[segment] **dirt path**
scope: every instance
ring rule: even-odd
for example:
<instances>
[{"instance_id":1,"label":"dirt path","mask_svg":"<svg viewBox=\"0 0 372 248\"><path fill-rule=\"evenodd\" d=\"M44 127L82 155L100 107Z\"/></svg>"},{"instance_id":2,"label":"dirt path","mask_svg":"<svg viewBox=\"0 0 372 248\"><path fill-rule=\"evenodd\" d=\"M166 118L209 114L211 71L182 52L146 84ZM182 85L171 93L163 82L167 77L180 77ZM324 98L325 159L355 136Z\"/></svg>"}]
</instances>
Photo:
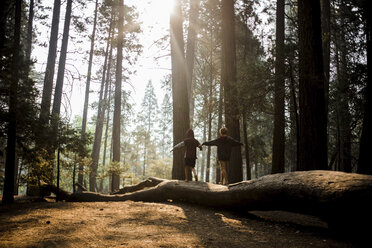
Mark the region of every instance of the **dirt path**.
<instances>
[{"instance_id":1,"label":"dirt path","mask_svg":"<svg viewBox=\"0 0 372 248\"><path fill-rule=\"evenodd\" d=\"M8 207L0 206L0 247L135 247L250 247L254 248L277 247L293 248L308 247L346 247L359 247L350 241L342 240L328 230L326 224L313 217L283 212L253 212L244 216L235 213L184 204L129 202L69 203L62 202L32 203L19 203Z\"/></svg>"}]
</instances>

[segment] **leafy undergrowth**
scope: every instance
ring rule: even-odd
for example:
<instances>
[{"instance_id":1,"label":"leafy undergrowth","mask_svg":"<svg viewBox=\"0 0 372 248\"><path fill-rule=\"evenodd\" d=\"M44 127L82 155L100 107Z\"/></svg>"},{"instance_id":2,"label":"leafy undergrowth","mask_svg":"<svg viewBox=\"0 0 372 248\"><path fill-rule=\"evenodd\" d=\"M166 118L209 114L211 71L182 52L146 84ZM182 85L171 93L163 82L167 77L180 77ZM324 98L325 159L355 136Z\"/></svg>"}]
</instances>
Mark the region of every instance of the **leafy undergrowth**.
<instances>
[{"instance_id":1,"label":"leafy undergrowth","mask_svg":"<svg viewBox=\"0 0 372 248\"><path fill-rule=\"evenodd\" d=\"M249 247L253 248L278 247L292 248L309 247L360 247L353 241L345 239L332 232L327 228L327 224L315 218L309 216L279 211L261 212L252 212L244 214L201 207L199 206L169 202L165 203L128 202L100 202L88 203L48 202L28 202L16 203L9 206L0 206L0 247L135 247Z\"/></svg>"}]
</instances>

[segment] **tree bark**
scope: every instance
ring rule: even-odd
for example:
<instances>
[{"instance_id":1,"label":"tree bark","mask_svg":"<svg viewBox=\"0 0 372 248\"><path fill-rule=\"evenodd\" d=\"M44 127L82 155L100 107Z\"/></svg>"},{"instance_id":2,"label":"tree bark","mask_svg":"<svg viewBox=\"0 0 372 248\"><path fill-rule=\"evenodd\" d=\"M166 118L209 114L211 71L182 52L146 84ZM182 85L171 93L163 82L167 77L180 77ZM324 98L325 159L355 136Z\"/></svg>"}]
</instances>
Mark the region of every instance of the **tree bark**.
<instances>
[{"instance_id":1,"label":"tree bark","mask_svg":"<svg viewBox=\"0 0 372 248\"><path fill-rule=\"evenodd\" d=\"M58 129L58 124L60 117L60 111L62 99L63 88L65 68L66 61L69 36L71 18L72 4L72 0L68 0L67 2L65 18L63 34L61 49L59 61L57 77L55 90L53 104L51 124L52 130L52 134L51 139L53 140L52 144L53 148L53 153L56 148L57 137Z\"/></svg>"},{"instance_id":2,"label":"tree bark","mask_svg":"<svg viewBox=\"0 0 372 248\"><path fill-rule=\"evenodd\" d=\"M2 50L4 49L7 38L6 37L6 29L8 17L10 12L9 9L11 5L10 2L11 4L10 0L3 0L1 1L0 2L0 55L2 56L4 51Z\"/></svg>"},{"instance_id":3,"label":"tree bark","mask_svg":"<svg viewBox=\"0 0 372 248\"><path fill-rule=\"evenodd\" d=\"M171 33L170 37L171 41L171 53L172 75L173 115L173 143L175 145L183 140L186 132L190 128L189 109L187 90L187 85L185 60L184 56L183 25L180 0L176 0L175 3L175 8L170 18L170 29ZM173 156L172 179L185 179L185 172L183 164L183 152L179 149L175 149L173 152Z\"/></svg>"},{"instance_id":4,"label":"tree bark","mask_svg":"<svg viewBox=\"0 0 372 248\"><path fill-rule=\"evenodd\" d=\"M116 73L115 92L114 105L113 128L112 138L113 146L113 162L117 162L120 163L120 130L121 120L120 122L121 114L121 99L122 77L122 71L123 49L123 33L124 11L124 0L119 0L118 4L119 8L118 30L117 47L117 54ZM112 186L111 190L115 191L119 189L120 181L120 177L118 173L114 172L112 175L112 183L111 181Z\"/></svg>"},{"instance_id":5,"label":"tree bark","mask_svg":"<svg viewBox=\"0 0 372 248\"><path fill-rule=\"evenodd\" d=\"M234 0L222 0L222 57L221 80L224 86L225 119L226 127L229 131L229 135L236 140L240 140L240 134L239 113L236 82L237 82L236 75L236 57L235 34L235 23L234 4ZM227 173L228 175L228 181L231 183L242 181L243 178L241 150L239 149L233 149L232 152L230 162Z\"/></svg>"},{"instance_id":6,"label":"tree bark","mask_svg":"<svg viewBox=\"0 0 372 248\"><path fill-rule=\"evenodd\" d=\"M14 35L13 39L12 52L12 78L9 87L9 120L7 130L7 146L5 168L5 173L3 194L2 203L7 204L14 202L14 196L13 196L15 189L14 185L16 172L15 171L16 156L17 122L17 95L19 80L19 67L21 58L20 49L21 23L22 0L16 0L15 3Z\"/></svg>"},{"instance_id":7,"label":"tree bark","mask_svg":"<svg viewBox=\"0 0 372 248\"><path fill-rule=\"evenodd\" d=\"M299 45L299 71L300 125L300 135L299 166L297 170L327 169L327 124L325 100L322 50L320 12L320 2L309 0L298 0Z\"/></svg>"},{"instance_id":8,"label":"tree bark","mask_svg":"<svg viewBox=\"0 0 372 248\"><path fill-rule=\"evenodd\" d=\"M190 126L193 126L194 112L194 108L193 85L193 73L195 53L196 40L198 21L199 8L200 0L190 0L189 23L187 38L186 54L186 58L187 74L186 72L187 80L187 87L189 106L190 122Z\"/></svg>"},{"instance_id":9,"label":"tree bark","mask_svg":"<svg viewBox=\"0 0 372 248\"><path fill-rule=\"evenodd\" d=\"M73 166L72 183L73 193L77 192L76 191L75 183L76 181L76 166L77 166L75 162ZM74 156L74 160L77 161L77 153L75 153Z\"/></svg>"},{"instance_id":10,"label":"tree bark","mask_svg":"<svg viewBox=\"0 0 372 248\"><path fill-rule=\"evenodd\" d=\"M208 140L211 140L212 130L212 122L213 102L213 84L214 80L213 67L213 32L211 32L211 36L210 45L211 45L210 50L210 75L209 84L208 105ZM211 148L209 145L207 148L207 154L206 175L206 182L210 182L210 177L211 157Z\"/></svg>"},{"instance_id":11,"label":"tree bark","mask_svg":"<svg viewBox=\"0 0 372 248\"><path fill-rule=\"evenodd\" d=\"M54 3L52 20L52 24L49 45L48 57L47 62L44 80L43 90L41 103L40 118L39 116L40 122L40 130L45 130L49 123L50 114L51 100L53 88L53 81L55 68L55 64L57 53L58 32L59 26L60 10L61 4L60 0L55 0Z\"/></svg>"},{"instance_id":12,"label":"tree bark","mask_svg":"<svg viewBox=\"0 0 372 248\"><path fill-rule=\"evenodd\" d=\"M335 121L336 126L335 141L336 150L335 154L337 154L336 158L335 156L334 170L340 170L340 164L342 154L341 156L340 152L341 143L340 120L340 116L339 111L340 113L340 107L336 105L335 110L336 110ZM339 75L340 67L339 51L339 47L336 41L335 50L335 65L337 74ZM337 101L338 104L340 102L339 98L339 94L336 95Z\"/></svg>"},{"instance_id":13,"label":"tree bark","mask_svg":"<svg viewBox=\"0 0 372 248\"><path fill-rule=\"evenodd\" d=\"M242 118L243 124L244 142L245 146L244 148L246 163L246 176L247 180L251 180L251 174L250 159L249 150L248 141L247 124L246 112L244 110L243 115L243 120Z\"/></svg>"},{"instance_id":14,"label":"tree bark","mask_svg":"<svg viewBox=\"0 0 372 248\"><path fill-rule=\"evenodd\" d=\"M336 69L337 69L337 80L336 111L338 123L337 124L339 131L339 142L338 146L339 152L339 170L346 172L351 172L351 119L349 107L349 93L347 61L347 50L345 42L345 34L342 30L341 33L337 38L336 45L339 49L336 48L336 53L340 50L340 62Z\"/></svg>"},{"instance_id":15,"label":"tree bark","mask_svg":"<svg viewBox=\"0 0 372 248\"><path fill-rule=\"evenodd\" d=\"M103 68L101 83L101 87L100 91L98 108L97 112L97 116L94 141L92 152L92 162L89 179L89 187L90 191L95 191L97 187L97 183L96 181L99 157L101 146L103 129L104 119L106 104L105 102L107 97L108 87L108 82L106 81L106 77L107 65L109 57L109 50L111 42L111 32L112 32L111 28L112 24L110 24L109 32L107 42L105 54L105 58Z\"/></svg>"},{"instance_id":16,"label":"tree bark","mask_svg":"<svg viewBox=\"0 0 372 248\"><path fill-rule=\"evenodd\" d=\"M104 147L102 163L104 167L106 165L107 149L108 136L108 132L110 120L111 104L111 72L112 54L113 48L112 44L111 44L108 64L106 80L105 96L105 104L104 108L107 109L105 129ZM100 192L102 192L103 188L103 178L101 178L100 187ZM111 157L111 148L110 151L110 156L108 157Z\"/></svg>"},{"instance_id":17,"label":"tree bark","mask_svg":"<svg viewBox=\"0 0 372 248\"><path fill-rule=\"evenodd\" d=\"M85 137L87 121L88 108L89 100L90 84L91 78L91 74L93 61L94 47L97 22L98 6L98 0L96 0L95 5L94 18L92 35L91 40L91 44L89 56L88 65L87 79L86 83L85 96L84 106L83 108L82 125L81 136L84 141Z\"/></svg>"},{"instance_id":18,"label":"tree bark","mask_svg":"<svg viewBox=\"0 0 372 248\"><path fill-rule=\"evenodd\" d=\"M360 149L358 165L358 172L365 174L372 174L372 164L371 157L370 153L372 145L372 133L371 129L372 123L372 67L371 63L372 59L372 24L372 19L371 15L372 11L371 2L369 1L364 1L364 15L366 22L366 31L367 53L367 85L365 91L365 99L364 110L363 125L362 132L360 140Z\"/></svg>"},{"instance_id":19,"label":"tree bark","mask_svg":"<svg viewBox=\"0 0 372 248\"><path fill-rule=\"evenodd\" d=\"M295 162L292 170L296 170L296 168L299 168L299 157L300 133L299 129L300 125L299 122L298 109L296 93L295 80L293 74L293 70L292 63L289 59L289 66L290 80L290 84L291 100L293 108L294 124L292 127L294 126L295 132L296 147Z\"/></svg>"},{"instance_id":20,"label":"tree bark","mask_svg":"<svg viewBox=\"0 0 372 248\"><path fill-rule=\"evenodd\" d=\"M211 148L209 145L207 148L207 153L206 170L206 177L205 182L209 182L210 180L210 176L211 158ZM208 140L211 140L211 136L212 122L212 118L211 107L209 107L208 120ZM211 94L210 97L209 99L211 99ZM211 102L208 103L211 104Z\"/></svg>"},{"instance_id":21,"label":"tree bark","mask_svg":"<svg viewBox=\"0 0 372 248\"><path fill-rule=\"evenodd\" d=\"M284 17L285 11L285 0L277 0L276 19L276 49L275 72L275 78L274 111L274 126L272 164L272 174L284 172L284 168L285 158L284 154L285 152L285 131L284 133L285 125L284 111L285 81L285 70L284 66L285 64L284 45L285 33L284 35L285 23Z\"/></svg>"},{"instance_id":22,"label":"tree bark","mask_svg":"<svg viewBox=\"0 0 372 248\"><path fill-rule=\"evenodd\" d=\"M223 85L221 81L220 80L219 89L219 93L218 112L218 126L216 135L219 136L219 131L222 127L223 119L222 121L223 115L224 97ZM220 180L220 172L221 174L220 168L220 164L219 166L217 155L216 158L216 165L217 163L216 170L216 182L217 184Z\"/></svg>"},{"instance_id":23,"label":"tree bark","mask_svg":"<svg viewBox=\"0 0 372 248\"><path fill-rule=\"evenodd\" d=\"M201 171L200 175L202 176L200 177L201 181L205 181L205 166L206 156L206 152L204 148L202 151ZM203 126L203 142L207 140L207 125L204 121Z\"/></svg>"},{"instance_id":24,"label":"tree bark","mask_svg":"<svg viewBox=\"0 0 372 248\"><path fill-rule=\"evenodd\" d=\"M321 17L322 37L323 59L324 73L325 95L326 95L325 100L327 120L328 120L328 111L329 93L329 89L330 67L330 37L331 39L330 31L331 33L330 26L330 15L331 17L330 8L330 0L321 0Z\"/></svg>"},{"instance_id":25,"label":"tree bark","mask_svg":"<svg viewBox=\"0 0 372 248\"><path fill-rule=\"evenodd\" d=\"M26 55L26 61L28 64L28 66L30 66L31 60L32 42L33 36L33 28L34 10L34 0L30 0L29 7L29 12L27 30Z\"/></svg>"}]
</instances>

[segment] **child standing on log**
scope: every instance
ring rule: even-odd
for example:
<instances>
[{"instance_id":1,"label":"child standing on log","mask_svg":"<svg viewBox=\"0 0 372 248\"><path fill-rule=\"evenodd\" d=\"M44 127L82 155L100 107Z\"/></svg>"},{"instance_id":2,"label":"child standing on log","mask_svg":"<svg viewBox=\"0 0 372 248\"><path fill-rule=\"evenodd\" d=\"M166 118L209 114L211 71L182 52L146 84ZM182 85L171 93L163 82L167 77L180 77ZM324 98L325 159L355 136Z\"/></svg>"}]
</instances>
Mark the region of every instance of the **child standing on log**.
<instances>
[{"instance_id":1,"label":"child standing on log","mask_svg":"<svg viewBox=\"0 0 372 248\"><path fill-rule=\"evenodd\" d=\"M201 146L199 141L194 138L194 133L192 129L188 129L185 135L185 139L181 142L174 146L172 150L180 148L185 146L186 147L184 159L185 177L185 181L188 182L189 180L189 169L190 171L190 168L194 175L195 181L198 181L197 172L196 174L195 166L197 157L196 154L196 148L198 148L202 151L202 146Z\"/></svg>"},{"instance_id":2,"label":"child standing on log","mask_svg":"<svg viewBox=\"0 0 372 248\"><path fill-rule=\"evenodd\" d=\"M220 179L219 184L223 184L228 185L227 166L228 166L231 154L232 147L237 146L244 146L244 144L238 141L227 135L228 133L228 129L223 127L219 131L220 136L217 139L205 142L201 145L212 146L217 146L217 154L220 165L221 172L220 175ZM225 179L225 183L223 182Z\"/></svg>"}]
</instances>

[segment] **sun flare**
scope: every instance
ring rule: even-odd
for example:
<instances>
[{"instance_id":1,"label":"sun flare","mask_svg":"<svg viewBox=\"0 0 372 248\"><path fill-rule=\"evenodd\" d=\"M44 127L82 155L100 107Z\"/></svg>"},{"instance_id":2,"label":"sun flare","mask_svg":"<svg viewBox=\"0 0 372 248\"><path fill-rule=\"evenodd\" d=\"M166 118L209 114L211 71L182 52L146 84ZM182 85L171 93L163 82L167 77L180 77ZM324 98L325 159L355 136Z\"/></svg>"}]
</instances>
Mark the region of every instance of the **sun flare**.
<instances>
[{"instance_id":1,"label":"sun flare","mask_svg":"<svg viewBox=\"0 0 372 248\"><path fill-rule=\"evenodd\" d=\"M157 12L159 15L168 16L172 13L175 5L175 1L177 0L154 0L154 4L155 2Z\"/></svg>"}]
</instances>

